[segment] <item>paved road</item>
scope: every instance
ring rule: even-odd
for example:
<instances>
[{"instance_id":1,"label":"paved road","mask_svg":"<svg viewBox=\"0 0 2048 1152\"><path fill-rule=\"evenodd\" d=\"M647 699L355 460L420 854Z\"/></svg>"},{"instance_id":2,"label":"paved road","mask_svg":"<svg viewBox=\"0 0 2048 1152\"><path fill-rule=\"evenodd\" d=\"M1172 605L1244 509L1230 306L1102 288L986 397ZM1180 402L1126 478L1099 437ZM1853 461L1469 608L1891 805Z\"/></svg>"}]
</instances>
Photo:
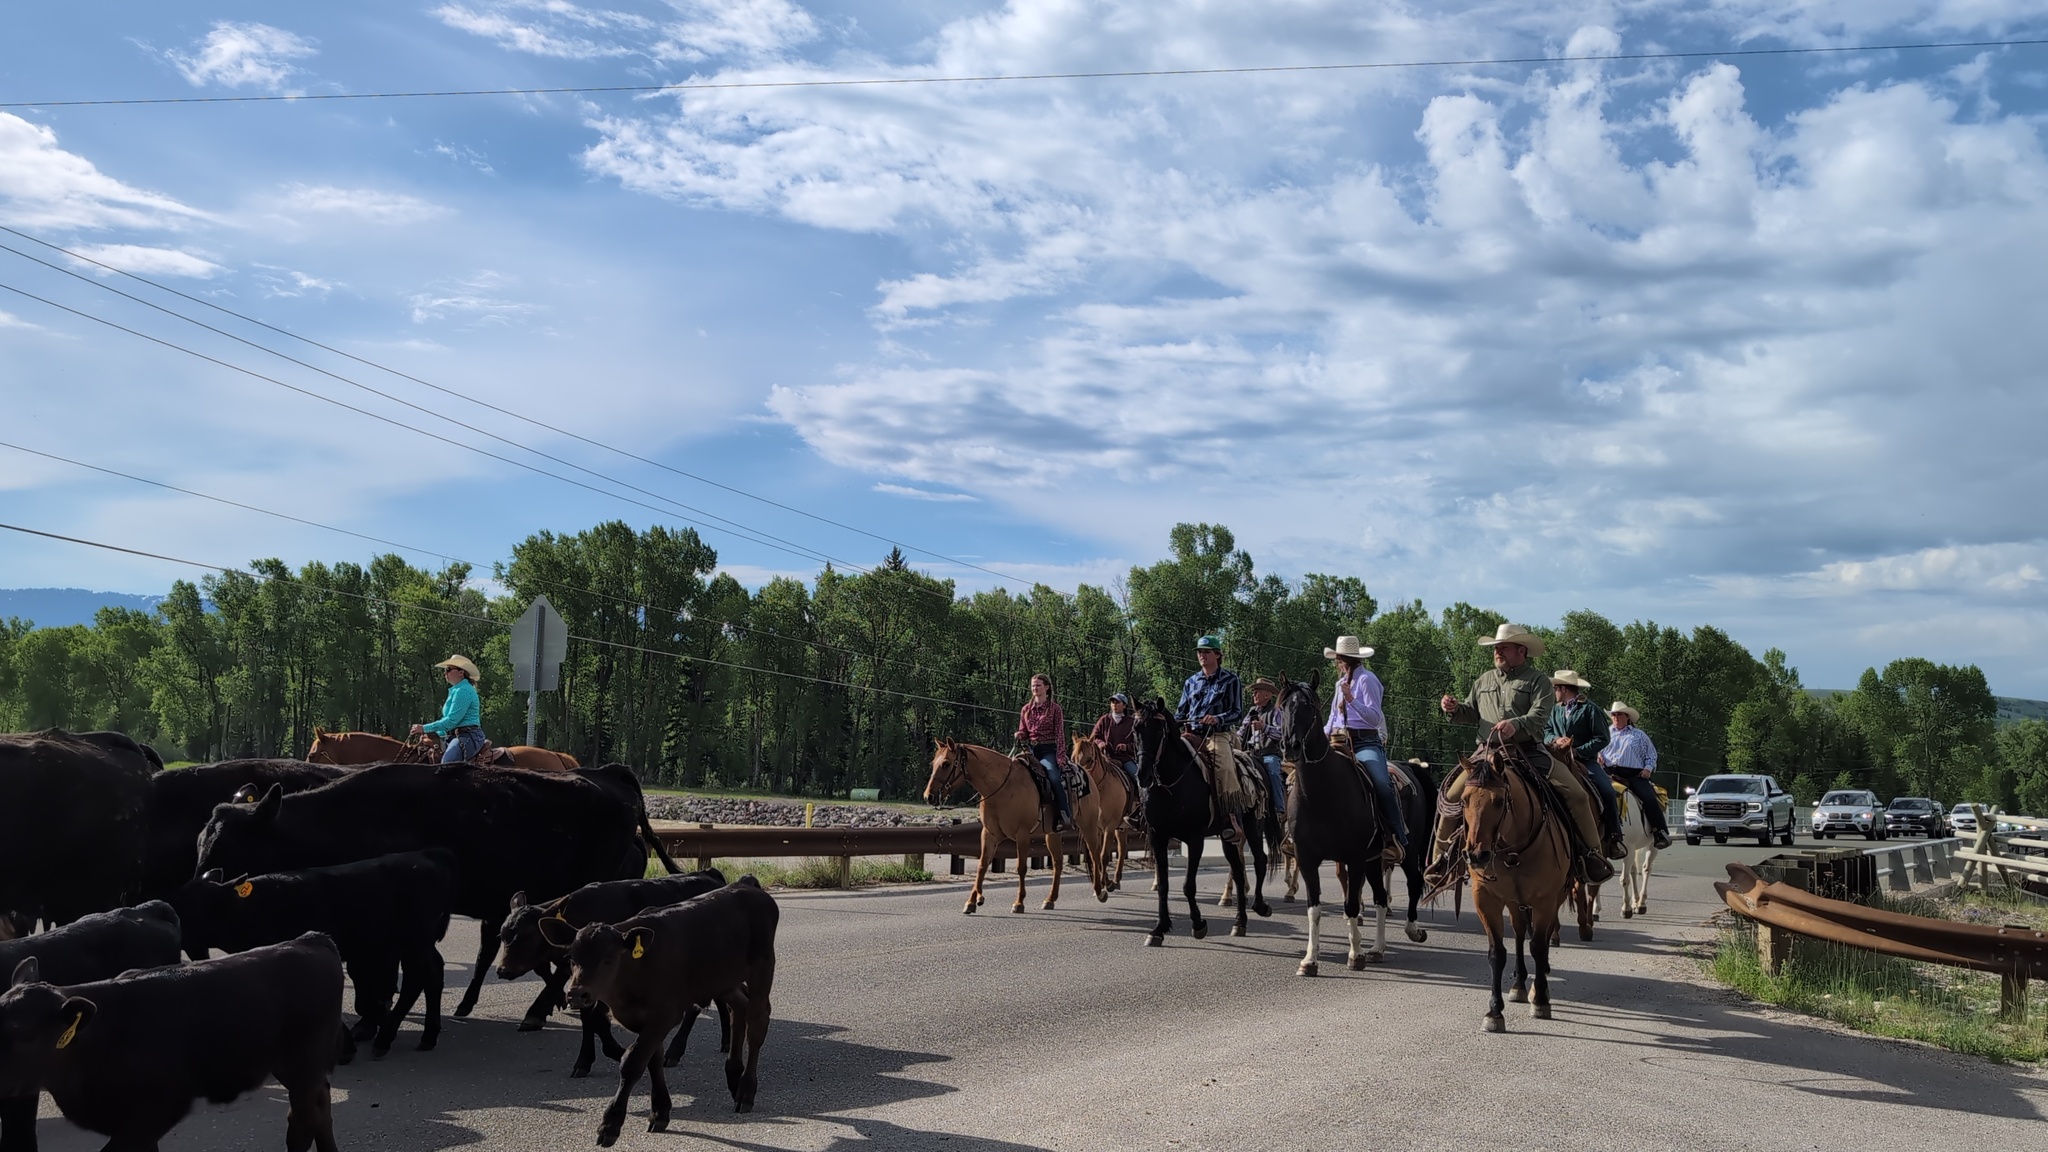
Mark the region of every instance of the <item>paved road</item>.
<instances>
[{"instance_id":1,"label":"paved road","mask_svg":"<svg viewBox=\"0 0 2048 1152\"><path fill-rule=\"evenodd\" d=\"M715 1053L699 1045L672 1078L678 1108L669 1134L647 1134L642 1090L620 1146L627 1149L1014 1152L1042 1149L1555 1149L1560 1148L1813 1149L1867 1144L2011 1148L2038 1144L2048 1077L1757 1012L1702 982L1685 946L1716 907L1707 878L1756 848L1678 848L1662 856L1647 919L1603 922L1595 945L1567 947L1557 956L1556 1019L1538 1023L1510 1005L1509 1035L1481 1034L1484 964L1473 919L1434 918L1426 945L1395 937L1387 965L1359 974L1343 971L1341 943L1326 936L1322 979L1293 975L1304 942L1300 905L1283 905L1244 939L1187 937L1184 905L1165 949L1142 948L1150 898L1131 890L1102 905L1071 886L1057 911L1008 914L1009 891L995 889L983 915L961 916L961 885L785 896L775 1023L764 1055L759 1112L732 1114ZM335 1127L348 1149L589 1147L614 1066L601 1061L592 1080L566 1079L576 1037L567 1023L525 1036L512 1030L534 986L491 982L477 1018L453 1022L436 1053L411 1053L406 1033L389 1059L339 1070ZM164 1143L165 1152L277 1148L283 1140L283 1101L273 1088L226 1107L203 1106ZM83 1152L101 1143L58 1119L45 1101L44 1149ZM469 949L475 925L460 921L447 949L452 960Z\"/></svg>"}]
</instances>

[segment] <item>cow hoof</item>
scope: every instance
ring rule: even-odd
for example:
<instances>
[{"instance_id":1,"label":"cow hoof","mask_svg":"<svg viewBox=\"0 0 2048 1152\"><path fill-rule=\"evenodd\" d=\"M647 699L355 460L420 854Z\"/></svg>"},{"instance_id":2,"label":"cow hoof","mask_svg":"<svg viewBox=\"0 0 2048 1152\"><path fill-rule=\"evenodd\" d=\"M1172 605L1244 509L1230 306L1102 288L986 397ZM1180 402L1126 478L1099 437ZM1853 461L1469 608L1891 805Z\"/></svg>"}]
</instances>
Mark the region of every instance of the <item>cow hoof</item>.
<instances>
[{"instance_id":1,"label":"cow hoof","mask_svg":"<svg viewBox=\"0 0 2048 1152\"><path fill-rule=\"evenodd\" d=\"M669 1124L669 1117L665 1115L651 1116L648 1126L648 1132L665 1132Z\"/></svg>"},{"instance_id":2,"label":"cow hoof","mask_svg":"<svg viewBox=\"0 0 2048 1152\"><path fill-rule=\"evenodd\" d=\"M517 1031L522 1032L531 1032L543 1030L545 1022L544 1018L525 1017L518 1026Z\"/></svg>"},{"instance_id":3,"label":"cow hoof","mask_svg":"<svg viewBox=\"0 0 2048 1152\"><path fill-rule=\"evenodd\" d=\"M1634 914L1633 910L1629 909L1624 909L1622 913L1625 919L1633 918Z\"/></svg>"},{"instance_id":4,"label":"cow hoof","mask_svg":"<svg viewBox=\"0 0 2048 1152\"><path fill-rule=\"evenodd\" d=\"M423 1052L436 1050L438 1037L434 1035L424 1035L415 1049Z\"/></svg>"},{"instance_id":5,"label":"cow hoof","mask_svg":"<svg viewBox=\"0 0 2048 1152\"><path fill-rule=\"evenodd\" d=\"M1504 1017L1495 1015L1489 1015L1484 1018L1483 1025L1483 1031L1489 1033L1504 1033L1506 1030Z\"/></svg>"},{"instance_id":6,"label":"cow hoof","mask_svg":"<svg viewBox=\"0 0 2048 1152\"><path fill-rule=\"evenodd\" d=\"M682 1054L678 1054L663 1059L663 1068L674 1068L679 1066L682 1060Z\"/></svg>"},{"instance_id":7,"label":"cow hoof","mask_svg":"<svg viewBox=\"0 0 2048 1152\"><path fill-rule=\"evenodd\" d=\"M1526 988L1519 986L1511 988L1507 998L1510 1002L1517 1003L1526 1003L1528 1000L1528 994Z\"/></svg>"},{"instance_id":8,"label":"cow hoof","mask_svg":"<svg viewBox=\"0 0 2048 1152\"><path fill-rule=\"evenodd\" d=\"M570 1078L575 1079L587 1078L590 1074L592 1068L588 1065L579 1065L571 1068Z\"/></svg>"},{"instance_id":9,"label":"cow hoof","mask_svg":"<svg viewBox=\"0 0 2048 1152\"><path fill-rule=\"evenodd\" d=\"M1196 940L1201 940L1205 939L1208 933L1208 928L1206 922L1195 924L1191 931L1192 937Z\"/></svg>"},{"instance_id":10,"label":"cow hoof","mask_svg":"<svg viewBox=\"0 0 2048 1152\"><path fill-rule=\"evenodd\" d=\"M1247 935L1245 924L1234 924L1230 931L1230 936L1237 938L1242 938Z\"/></svg>"},{"instance_id":11,"label":"cow hoof","mask_svg":"<svg viewBox=\"0 0 2048 1152\"><path fill-rule=\"evenodd\" d=\"M381 1061L388 1055L390 1048L390 1044L380 1044L372 1047L371 1052L373 1061Z\"/></svg>"},{"instance_id":12,"label":"cow hoof","mask_svg":"<svg viewBox=\"0 0 2048 1152\"><path fill-rule=\"evenodd\" d=\"M1413 942L1420 943L1426 942L1428 938L1428 931L1411 924L1406 929L1407 938Z\"/></svg>"},{"instance_id":13,"label":"cow hoof","mask_svg":"<svg viewBox=\"0 0 2048 1152\"><path fill-rule=\"evenodd\" d=\"M1302 977L1317 977L1319 973L1319 966L1316 962L1305 961L1298 964L1297 974Z\"/></svg>"},{"instance_id":14,"label":"cow hoof","mask_svg":"<svg viewBox=\"0 0 2048 1152\"><path fill-rule=\"evenodd\" d=\"M1552 1010L1550 1004L1534 1004L1531 1013L1533 1019L1548 1020L1552 1018Z\"/></svg>"},{"instance_id":15,"label":"cow hoof","mask_svg":"<svg viewBox=\"0 0 2048 1152\"><path fill-rule=\"evenodd\" d=\"M375 1035L377 1028L376 1023L365 1020L360 1020L348 1030L352 1040L358 1043L369 1041Z\"/></svg>"},{"instance_id":16,"label":"cow hoof","mask_svg":"<svg viewBox=\"0 0 2048 1152\"><path fill-rule=\"evenodd\" d=\"M608 1126L600 1129L597 1138L597 1145L602 1148L612 1147L617 1141L620 1134L620 1126Z\"/></svg>"},{"instance_id":17,"label":"cow hoof","mask_svg":"<svg viewBox=\"0 0 2048 1152\"><path fill-rule=\"evenodd\" d=\"M474 1004L470 1002L465 1002L457 1005L451 1014L456 1018L465 1018L469 1016L473 1010Z\"/></svg>"},{"instance_id":18,"label":"cow hoof","mask_svg":"<svg viewBox=\"0 0 2048 1152\"><path fill-rule=\"evenodd\" d=\"M1262 900L1253 905L1252 911L1259 916L1264 917L1271 917L1273 910L1269 904Z\"/></svg>"}]
</instances>

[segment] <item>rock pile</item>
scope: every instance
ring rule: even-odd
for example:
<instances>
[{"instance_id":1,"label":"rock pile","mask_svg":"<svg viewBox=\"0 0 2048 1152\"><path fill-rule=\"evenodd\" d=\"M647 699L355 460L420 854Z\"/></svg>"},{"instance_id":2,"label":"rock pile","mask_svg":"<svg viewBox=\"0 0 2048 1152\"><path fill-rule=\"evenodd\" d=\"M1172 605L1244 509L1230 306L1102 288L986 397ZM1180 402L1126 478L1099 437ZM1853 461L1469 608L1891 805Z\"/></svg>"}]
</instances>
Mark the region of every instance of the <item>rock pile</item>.
<instances>
[{"instance_id":1,"label":"rock pile","mask_svg":"<svg viewBox=\"0 0 2048 1152\"><path fill-rule=\"evenodd\" d=\"M799 801L656 795L647 796L647 809L652 819L735 825L802 827L804 822L804 803ZM819 802L815 807L814 826L871 828L950 823L954 819L972 820L974 811L915 811L883 806Z\"/></svg>"}]
</instances>

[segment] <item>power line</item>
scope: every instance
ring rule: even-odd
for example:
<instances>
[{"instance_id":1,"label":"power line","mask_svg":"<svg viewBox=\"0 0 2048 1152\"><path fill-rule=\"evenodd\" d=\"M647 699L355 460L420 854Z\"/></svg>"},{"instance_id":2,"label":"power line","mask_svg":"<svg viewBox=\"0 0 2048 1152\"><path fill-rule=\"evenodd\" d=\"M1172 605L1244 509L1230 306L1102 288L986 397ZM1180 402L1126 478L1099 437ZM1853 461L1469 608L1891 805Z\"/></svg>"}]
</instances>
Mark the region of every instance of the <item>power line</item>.
<instances>
[{"instance_id":1,"label":"power line","mask_svg":"<svg viewBox=\"0 0 2048 1152\"><path fill-rule=\"evenodd\" d=\"M1175 78L1263 74L1315 73L1723 58L1784 57L1810 55L2025 47L2048 43L2048 38L1762 48L1518 57L1077 72L735 81L696 81L662 84L398 91L355 93L276 94L85 99L0 102L0 109L158 105L201 105L579 94L633 94L754 89L805 89L1031 82L1070 80Z\"/></svg>"}]
</instances>

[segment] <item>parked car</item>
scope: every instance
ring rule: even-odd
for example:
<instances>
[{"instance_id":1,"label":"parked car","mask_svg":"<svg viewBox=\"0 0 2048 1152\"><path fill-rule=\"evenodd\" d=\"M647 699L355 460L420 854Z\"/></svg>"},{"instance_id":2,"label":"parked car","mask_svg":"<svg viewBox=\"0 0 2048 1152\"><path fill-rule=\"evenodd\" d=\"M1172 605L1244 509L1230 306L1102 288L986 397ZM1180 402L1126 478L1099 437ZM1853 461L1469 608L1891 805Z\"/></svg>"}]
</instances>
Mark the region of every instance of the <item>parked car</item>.
<instances>
[{"instance_id":1,"label":"parked car","mask_svg":"<svg viewBox=\"0 0 2048 1152\"><path fill-rule=\"evenodd\" d=\"M1760 844L1768 846L1776 836L1786 846L1793 844L1796 819L1793 797L1770 775L1709 775L1686 801L1684 812L1684 835L1688 845L1699 845L1705 836L1712 836L1716 843L1726 843L1730 835L1755 836Z\"/></svg>"},{"instance_id":2,"label":"parked car","mask_svg":"<svg viewBox=\"0 0 2048 1152\"><path fill-rule=\"evenodd\" d=\"M1949 825L1956 834L1966 834L1974 836L1978 830L1976 806L1968 803L1958 803L1951 810L1948 817Z\"/></svg>"},{"instance_id":3,"label":"parked car","mask_svg":"<svg viewBox=\"0 0 2048 1152\"><path fill-rule=\"evenodd\" d=\"M1883 840L1888 837L1887 811L1874 792L1863 790L1840 790L1826 793L1815 808L1811 818L1811 829L1815 838L1829 839L1838 834L1858 833L1871 840Z\"/></svg>"},{"instance_id":4,"label":"parked car","mask_svg":"<svg viewBox=\"0 0 2048 1152\"><path fill-rule=\"evenodd\" d=\"M1948 836L1946 814L1933 799L1921 797L1901 797L1894 799L1886 809L1885 822L1887 833L1918 834L1931 839Z\"/></svg>"}]
</instances>

